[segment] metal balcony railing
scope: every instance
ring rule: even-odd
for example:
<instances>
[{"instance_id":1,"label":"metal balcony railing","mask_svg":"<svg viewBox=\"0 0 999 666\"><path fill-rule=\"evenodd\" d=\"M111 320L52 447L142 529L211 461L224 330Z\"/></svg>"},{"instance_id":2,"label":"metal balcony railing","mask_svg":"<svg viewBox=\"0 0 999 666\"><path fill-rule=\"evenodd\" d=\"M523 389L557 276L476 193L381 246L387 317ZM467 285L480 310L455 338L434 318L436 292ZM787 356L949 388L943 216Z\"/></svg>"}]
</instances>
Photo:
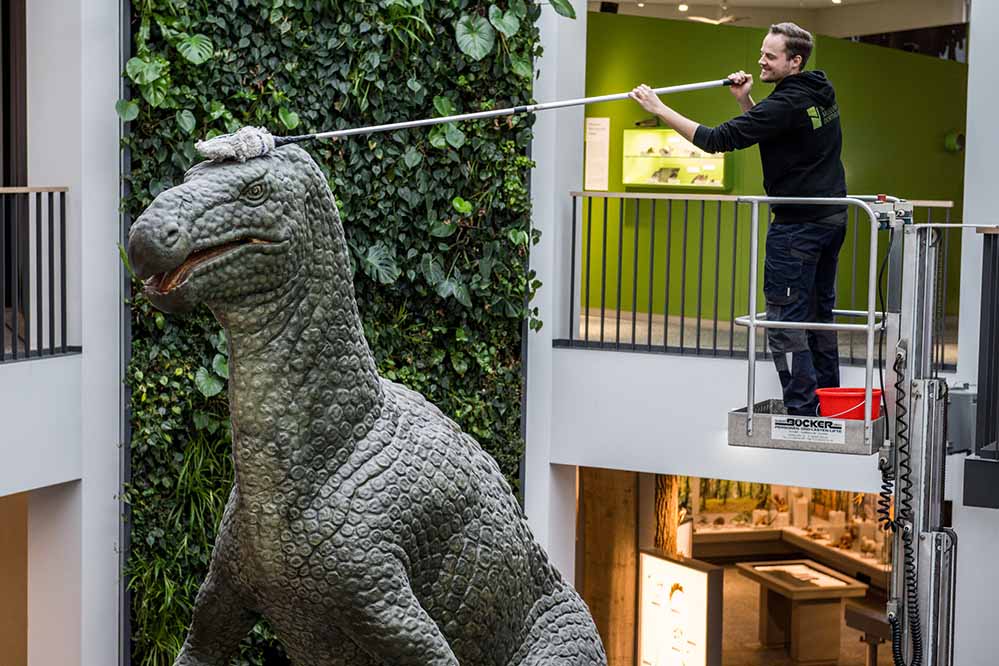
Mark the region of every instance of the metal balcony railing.
<instances>
[{"instance_id":1,"label":"metal balcony railing","mask_svg":"<svg viewBox=\"0 0 999 666\"><path fill-rule=\"evenodd\" d=\"M0 311L0 363L24 359L59 355L79 351L79 347L71 347L67 340L67 270L66 187L7 187L0 189L0 293L2 300Z\"/></svg>"},{"instance_id":2,"label":"metal balcony railing","mask_svg":"<svg viewBox=\"0 0 999 666\"><path fill-rule=\"evenodd\" d=\"M553 342L560 347L747 358L749 331L738 325L736 313L749 312L748 283L751 239L751 200L732 196L661 193L573 192L568 284L567 333ZM934 336L934 370L951 369L956 365L961 230L955 224L953 229L938 226L941 242ZM858 218L859 208L852 209L837 278L840 314L866 309L867 267L870 262L870 224ZM952 201L913 201L915 223L950 224ZM840 333L840 356L844 364L863 365L866 339L859 328ZM757 243L766 236L771 215L769 204L760 203ZM770 356L765 335L760 357Z\"/></svg>"}]
</instances>

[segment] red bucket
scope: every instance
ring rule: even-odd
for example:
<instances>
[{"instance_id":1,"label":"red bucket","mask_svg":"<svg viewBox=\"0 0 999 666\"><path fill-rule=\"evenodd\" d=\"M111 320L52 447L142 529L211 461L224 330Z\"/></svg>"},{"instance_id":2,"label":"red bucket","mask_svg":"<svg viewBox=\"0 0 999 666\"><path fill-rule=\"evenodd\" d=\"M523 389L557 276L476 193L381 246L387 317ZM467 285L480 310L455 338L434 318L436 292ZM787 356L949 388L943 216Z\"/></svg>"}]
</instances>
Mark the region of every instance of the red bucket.
<instances>
[{"instance_id":1,"label":"red bucket","mask_svg":"<svg viewBox=\"0 0 999 666\"><path fill-rule=\"evenodd\" d=\"M822 417L860 420L864 419L863 407L865 395L865 388L820 388L816 390L819 401L819 412ZM872 388L873 413L871 419L877 419L880 415L882 390L876 388Z\"/></svg>"}]
</instances>

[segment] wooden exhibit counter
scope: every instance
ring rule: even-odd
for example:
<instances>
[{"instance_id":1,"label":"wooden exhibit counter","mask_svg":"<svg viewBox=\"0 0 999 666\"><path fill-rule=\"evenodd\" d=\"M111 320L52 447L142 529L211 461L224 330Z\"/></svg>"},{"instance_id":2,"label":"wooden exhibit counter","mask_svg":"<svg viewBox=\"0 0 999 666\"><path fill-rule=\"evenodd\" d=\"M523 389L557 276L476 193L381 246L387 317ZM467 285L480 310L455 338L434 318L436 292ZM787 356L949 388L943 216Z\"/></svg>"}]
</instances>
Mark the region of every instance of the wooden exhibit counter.
<instances>
[{"instance_id":1,"label":"wooden exhibit counter","mask_svg":"<svg viewBox=\"0 0 999 666\"><path fill-rule=\"evenodd\" d=\"M693 536L693 558L704 560L741 561L753 557L792 556L804 553L812 559L846 575L854 577L874 587L887 590L891 564L882 564L876 558L853 551L833 547L828 540L809 538L803 529L791 527L728 528L707 528L699 527Z\"/></svg>"}]
</instances>

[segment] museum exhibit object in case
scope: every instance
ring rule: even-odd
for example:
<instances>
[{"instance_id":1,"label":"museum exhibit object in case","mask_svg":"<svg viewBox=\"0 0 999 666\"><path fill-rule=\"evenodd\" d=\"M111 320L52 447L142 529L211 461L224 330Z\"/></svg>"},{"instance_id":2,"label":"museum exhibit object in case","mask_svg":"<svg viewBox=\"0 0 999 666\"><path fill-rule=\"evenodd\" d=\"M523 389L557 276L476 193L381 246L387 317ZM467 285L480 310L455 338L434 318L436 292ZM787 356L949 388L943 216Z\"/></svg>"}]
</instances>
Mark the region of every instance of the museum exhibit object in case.
<instances>
[{"instance_id":1,"label":"museum exhibit object in case","mask_svg":"<svg viewBox=\"0 0 999 666\"><path fill-rule=\"evenodd\" d=\"M622 183L626 186L665 187L694 190L723 191L730 189L729 177L731 153L713 154L704 152L671 129L629 129L623 131Z\"/></svg>"}]
</instances>

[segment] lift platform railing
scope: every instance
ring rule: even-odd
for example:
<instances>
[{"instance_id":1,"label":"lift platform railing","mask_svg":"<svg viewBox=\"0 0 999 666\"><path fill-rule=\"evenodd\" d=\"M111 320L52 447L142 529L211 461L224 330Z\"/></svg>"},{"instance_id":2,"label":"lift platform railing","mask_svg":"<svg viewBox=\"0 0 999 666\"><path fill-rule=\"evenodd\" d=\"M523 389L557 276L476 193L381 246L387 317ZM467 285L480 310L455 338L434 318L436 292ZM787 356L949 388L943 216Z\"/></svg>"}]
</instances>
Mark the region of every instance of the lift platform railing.
<instances>
[{"instance_id":1,"label":"lift platform railing","mask_svg":"<svg viewBox=\"0 0 999 666\"><path fill-rule=\"evenodd\" d=\"M736 318L736 323L748 327L748 362L749 366L747 387L746 436L752 436L753 430L755 395L756 346L756 332L757 328L802 329L820 329L840 331L864 331L866 335L865 380L864 441L866 446L872 449L872 392L873 384L875 332L882 324L884 316L876 311L878 244L878 232L881 221L879 214L867 203L872 201L897 202L895 197L856 196L825 198L748 196L740 197L739 201L751 204L749 315ZM760 204L796 204L855 207L867 214L871 225L868 276L868 298L866 311L839 310L833 312L840 315L866 318L866 324L851 324L823 322L787 322L767 321L765 313L757 313L757 282L759 245L758 234Z\"/></svg>"}]
</instances>

